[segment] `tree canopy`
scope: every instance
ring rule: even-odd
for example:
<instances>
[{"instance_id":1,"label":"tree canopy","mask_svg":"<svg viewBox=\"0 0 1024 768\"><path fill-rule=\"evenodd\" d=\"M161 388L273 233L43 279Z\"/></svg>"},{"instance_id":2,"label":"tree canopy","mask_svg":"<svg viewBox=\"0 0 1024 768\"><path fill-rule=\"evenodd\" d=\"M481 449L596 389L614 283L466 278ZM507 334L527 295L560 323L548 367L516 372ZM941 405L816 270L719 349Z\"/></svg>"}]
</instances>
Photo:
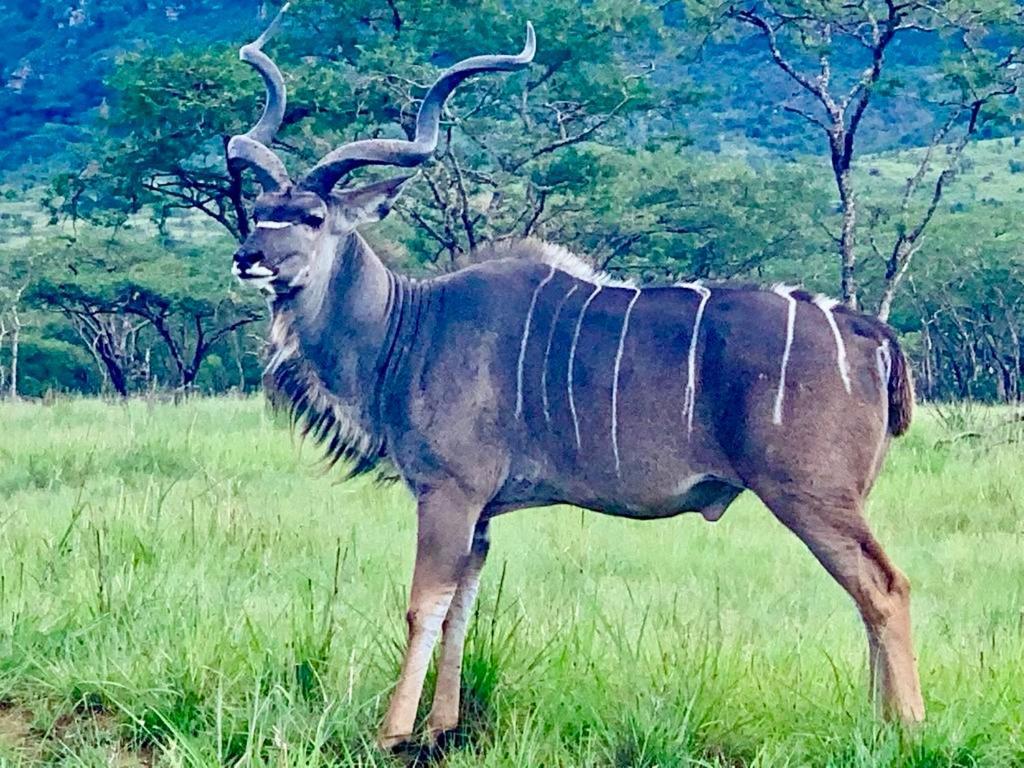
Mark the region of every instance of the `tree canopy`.
<instances>
[{"instance_id":1,"label":"tree canopy","mask_svg":"<svg viewBox=\"0 0 1024 768\"><path fill-rule=\"evenodd\" d=\"M275 148L298 173L338 144L357 138L408 135L426 85L441 68L468 54L518 51L527 18L538 28L536 63L526 72L467 82L446 109L440 146L385 225L371 232L397 269L425 274L457 268L488 240L534 235L569 246L606 270L650 280L734 278L802 282L890 319L904 334L930 396L1017 397L1022 369L1018 316L1024 296L1014 276L1020 257L1016 220L1024 161L1011 137L1017 124L1021 20L1014 2L815 2L568 2L298 0L271 48L289 88L289 106ZM257 385L260 304L234 293L227 267L233 245L247 234L253 181L230 176L223 160L226 139L252 125L262 107L263 83L237 59L237 46L256 37L277 4L95 0L87 4L45 3L1 12L13 33L0 109L20 116L6 128L16 149L7 160L0 326L0 386L22 377L28 395L51 388L128 393L154 387L222 389ZM49 102L65 100L59 143ZM34 149L49 141L55 150L42 162Z\"/></svg>"}]
</instances>

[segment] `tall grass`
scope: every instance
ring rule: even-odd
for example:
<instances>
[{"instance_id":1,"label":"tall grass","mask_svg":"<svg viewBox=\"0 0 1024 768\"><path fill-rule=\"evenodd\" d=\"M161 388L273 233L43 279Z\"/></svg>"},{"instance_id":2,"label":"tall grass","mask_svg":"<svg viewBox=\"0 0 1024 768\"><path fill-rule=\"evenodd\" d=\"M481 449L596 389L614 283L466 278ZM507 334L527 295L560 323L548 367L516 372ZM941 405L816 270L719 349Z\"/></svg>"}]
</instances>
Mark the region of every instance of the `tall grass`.
<instances>
[{"instance_id":1,"label":"tall grass","mask_svg":"<svg viewBox=\"0 0 1024 768\"><path fill-rule=\"evenodd\" d=\"M611 519L566 508L525 511L498 519L466 658L466 733L442 759L449 766L1024 766L1024 425L1007 410L922 411L911 434L897 443L868 509L878 536L914 583L914 620L929 722L913 735L877 723L867 702L864 635L851 602L806 552L753 498L744 497L714 526L695 515L649 523ZM178 406L80 401L0 406L0 750L4 764L364 766L401 763L374 753L371 740L397 670L414 536L413 503L404 488L359 480L342 484L317 470L317 450L294 439L256 400L197 400Z\"/></svg>"}]
</instances>

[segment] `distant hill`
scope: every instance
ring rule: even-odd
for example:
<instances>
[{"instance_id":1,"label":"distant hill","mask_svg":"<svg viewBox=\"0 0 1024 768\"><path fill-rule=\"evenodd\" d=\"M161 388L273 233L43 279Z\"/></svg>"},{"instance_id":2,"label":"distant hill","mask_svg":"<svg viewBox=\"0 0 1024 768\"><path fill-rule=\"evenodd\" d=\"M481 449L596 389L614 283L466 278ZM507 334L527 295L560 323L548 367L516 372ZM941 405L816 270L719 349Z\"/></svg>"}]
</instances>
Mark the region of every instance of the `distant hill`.
<instances>
[{"instance_id":1,"label":"distant hill","mask_svg":"<svg viewBox=\"0 0 1024 768\"><path fill-rule=\"evenodd\" d=\"M242 28L250 27L262 4L256 0L12 0L0 3L0 29L4 29L4 44L0 50L0 147L0 174L32 171L43 174L64 164L68 147L84 140L106 96L104 80L123 52L148 49L166 51L237 39Z\"/></svg>"},{"instance_id":2,"label":"distant hill","mask_svg":"<svg viewBox=\"0 0 1024 768\"><path fill-rule=\"evenodd\" d=\"M0 147L0 172L6 180L39 180L68 165L70 151L88 138L91 125L104 108L106 93L104 80L124 52L143 50L164 51L237 44L253 31L264 0L0 0L0 27L6 41L0 54ZM661 67L654 77L665 87L694 88L701 96L681 113L657 117L657 127L682 132L700 148L715 151L725 146L755 145L771 153L798 154L821 152L821 135L778 106L794 92L793 84L768 61L761 39L749 38L707 46L698 57L687 48L677 61ZM887 98L880 93L860 135L863 149L876 152L916 146L928 140L937 119L927 104L904 98ZM921 36L900 39L890 52L888 78L912 85L934 69L941 55L932 38ZM835 51L837 73L859 71L861 51ZM675 4L668 5L664 22L683 36L687 21ZM538 32L543 47L543 29Z\"/></svg>"}]
</instances>

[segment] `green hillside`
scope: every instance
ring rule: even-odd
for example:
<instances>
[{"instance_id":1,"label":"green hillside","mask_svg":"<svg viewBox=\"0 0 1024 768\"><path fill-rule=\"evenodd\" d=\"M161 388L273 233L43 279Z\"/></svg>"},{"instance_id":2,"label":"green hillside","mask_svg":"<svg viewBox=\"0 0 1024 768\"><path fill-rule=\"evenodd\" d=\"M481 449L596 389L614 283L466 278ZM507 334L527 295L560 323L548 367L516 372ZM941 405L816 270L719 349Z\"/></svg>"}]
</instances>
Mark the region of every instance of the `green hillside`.
<instances>
[{"instance_id":1,"label":"green hillside","mask_svg":"<svg viewBox=\"0 0 1024 768\"><path fill-rule=\"evenodd\" d=\"M0 4L0 27L6 30L4 55L0 62L0 143L9 149L0 158L0 171L8 175L37 177L58 171L88 149L91 133L101 129L109 100L117 95L107 82L125 55L165 55L175 51L214 48L229 53L254 30L263 0L181 0L173 4L140 0L99 0L77 5L59 0ZM736 41L708 41L690 33L691 15L682 2L661 5L661 20L680 55L658 60L658 81L691 90L692 105L684 105L679 111L650 117L660 124L664 120L706 149L727 148L729 144L748 142L780 153L804 153L817 139L799 120L777 107L791 95L792 83L771 65L761 42L751 35ZM912 146L928 139L941 111L924 101L887 98L882 93L877 110L870 117L866 148L872 151ZM892 53L891 80L911 84L926 81L943 56L942 46L923 33L900 41ZM843 67L855 70L864 65L863 54L853 47L840 47L835 51ZM441 43L428 53L441 60L448 54ZM1009 128L990 126L985 130L1005 133ZM358 19L359 9L355 3L350 10ZM521 16L530 15L525 4Z\"/></svg>"}]
</instances>

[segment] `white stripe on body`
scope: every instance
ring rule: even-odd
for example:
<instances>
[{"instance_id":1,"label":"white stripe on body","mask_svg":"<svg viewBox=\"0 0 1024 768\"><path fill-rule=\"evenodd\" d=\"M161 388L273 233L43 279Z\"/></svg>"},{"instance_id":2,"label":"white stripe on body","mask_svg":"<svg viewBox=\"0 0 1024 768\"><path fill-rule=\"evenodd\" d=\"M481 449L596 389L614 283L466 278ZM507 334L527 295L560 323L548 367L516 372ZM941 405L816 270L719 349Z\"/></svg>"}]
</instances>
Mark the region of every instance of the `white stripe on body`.
<instances>
[{"instance_id":1,"label":"white stripe on body","mask_svg":"<svg viewBox=\"0 0 1024 768\"><path fill-rule=\"evenodd\" d=\"M711 295L710 289L698 282L682 282L675 285L696 292L701 298L695 316L694 326L691 337L687 361L687 383L684 398L683 416L687 424L688 439L692 435L696 390L696 357L699 331L706 305Z\"/></svg>"},{"instance_id":2,"label":"white stripe on body","mask_svg":"<svg viewBox=\"0 0 1024 768\"><path fill-rule=\"evenodd\" d=\"M614 367L612 393L611 416L611 435L616 474L620 475L620 461L617 432L618 428L618 420L617 416L619 375L624 348L625 339L627 334L630 316L634 306L640 296L641 292L640 288L634 288L635 293L628 306L624 317Z\"/></svg>"},{"instance_id":3,"label":"white stripe on body","mask_svg":"<svg viewBox=\"0 0 1024 768\"><path fill-rule=\"evenodd\" d=\"M889 342L886 338L876 350L876 362L880 379L880 386L884 420L888 423L888 384L891 373L891 354Z\"/></svg>"},{"instance_id":4,"label":"white stripe on body","mask_svg":"<svg viewBox=\"0 0 1024 768\"><path fill-rule=\"evenodd\" d=\"M586 312L592 302L604 286L597 284L583 305L578 317L570 349L569 363L567 377L567 384L569 405L574 427L577 449L581 448L581 439L577 413L574 400L573 383L575 355L581 329Z\"/></svg>"},{"instance_id":5,"label":"white stripe on body","mask_svg":"<svg viewBox=\"0 0 1024 768\"><path fill-rule=\"evenodd\" d=\"M882 428L882 434L872 462L872 473L875 477L880 470L880 465L889 436L888 427L889 419L888 415L889 409L888 386L891 371L892 357L888 339L883 341L876 351L876 367L880 383L880 400Z\"/></svg>"},{"instance_id":6,"label":"white stripe on body","mask_svg":"<svg viewBox=\"0 0 1024 768\"><path fill-rule=\"evenodd\" d=\"M578 289L580 283L575 283L559 303L554 314L548 336L544 357L541 379L543 410L546 422L550 423L551 419L550 412L547 384L548 361L552 347L555 331L559 317L564 307L568 300Z\"/></svg>"},{"instance_id":7,"label":"white stripe on body","mask_svg":"<svg viewBox=\"0 0 1024 768\"><path fill-rule=\"evenodd\" d=\"M783 408L787 371L794 334L794 330L797 302L792 293L796 287L778 284L772 287L772 291L787 300L788 304L786 339L781 366L779 383L773 410L773 423L780 426L783 422Z\"/></svg>"},{"instance_id":8,"label":"white stripe on body","mask_svg":"<svg viewBox=\"0 0 1024 768\"><path fill-rule=\"evenodd\" d=\"M839 305L838 300L820 294L814 298L813 302L824 314L833 334L836 345L837 366L846 391L849 395L852 390L845 344L833 312L834 308Z\"/></svg>"},{"instance_id":9,"label":"white stripe on body","mask_svg":"<svg viewBox=\"0 0 1024 768\"><path fill-rule=\"evenodd\" d=\"M256 227L259 229L269 229L274 230L287 228L293 226L295 222L268 220L262 220L257 222Z\"/></svg>"},{"instance_id":10,"label":"white stripe on body","mask_svg":"<svg viewBox=\"0 0 1024 768\"><path fill-rule=\"evenodd\" d=\"M551 265L547 275L534 290L529 308L525 319L518 360L517 373L517 389L515 415L517 419L521 419L523 406L523 381L525 356L531 328L532 318L540 292L553 278L556 272L555 266Z\"/></svg>"}]
</instances>

